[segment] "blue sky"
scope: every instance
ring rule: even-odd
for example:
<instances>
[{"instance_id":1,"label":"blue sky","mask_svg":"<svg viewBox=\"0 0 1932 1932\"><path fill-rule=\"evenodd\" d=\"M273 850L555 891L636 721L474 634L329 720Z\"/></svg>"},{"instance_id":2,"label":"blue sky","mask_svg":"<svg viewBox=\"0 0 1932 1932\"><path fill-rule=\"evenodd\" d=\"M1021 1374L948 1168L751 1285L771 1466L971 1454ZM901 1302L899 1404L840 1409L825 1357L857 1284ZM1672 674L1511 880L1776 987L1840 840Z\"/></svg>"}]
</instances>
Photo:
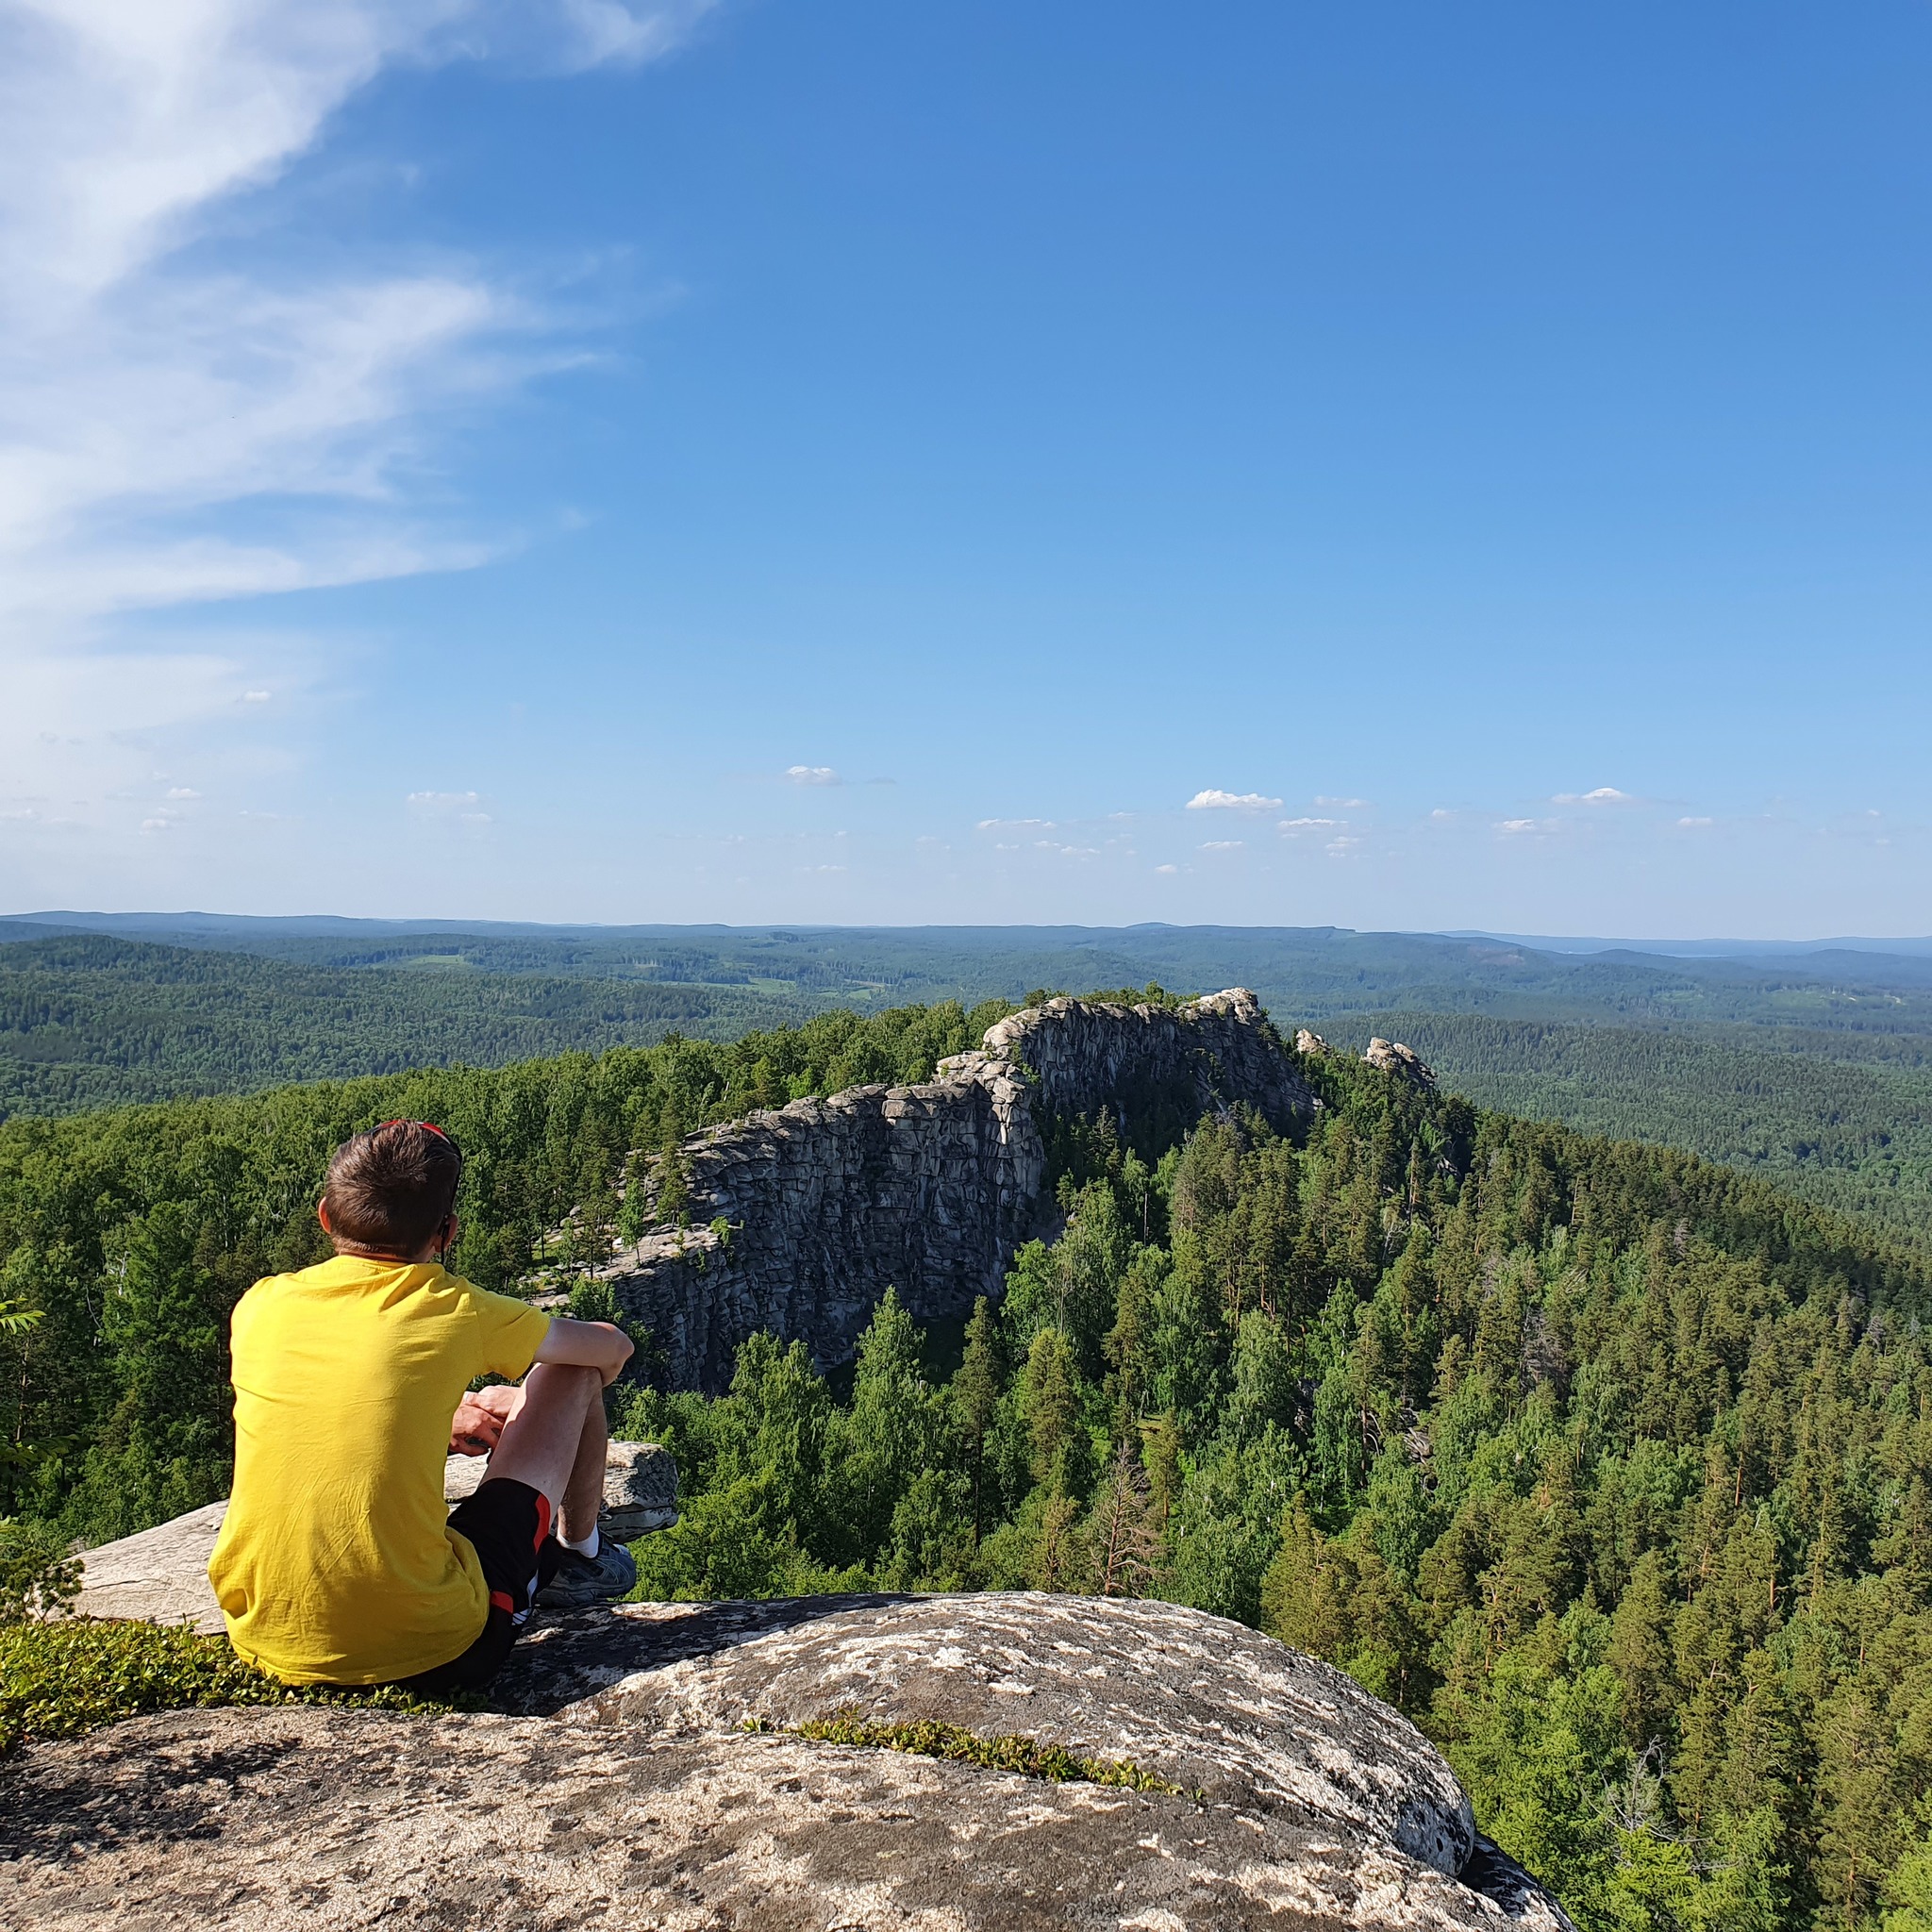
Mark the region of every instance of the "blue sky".
<instances>
[{"instance_id":1,"label":"blue sky","mask_svg":"<svg viewBox=\"0 0 1932 1932\"><path fill-rule=\"evenodd\" d=\"M1761 937L1932 929L1930 255L1932 13L1918 5L1574 8L1055 6L467 0L15 0L0 35L0 904L606 920L1239 922Z\"/></svg>"}]
</instances>

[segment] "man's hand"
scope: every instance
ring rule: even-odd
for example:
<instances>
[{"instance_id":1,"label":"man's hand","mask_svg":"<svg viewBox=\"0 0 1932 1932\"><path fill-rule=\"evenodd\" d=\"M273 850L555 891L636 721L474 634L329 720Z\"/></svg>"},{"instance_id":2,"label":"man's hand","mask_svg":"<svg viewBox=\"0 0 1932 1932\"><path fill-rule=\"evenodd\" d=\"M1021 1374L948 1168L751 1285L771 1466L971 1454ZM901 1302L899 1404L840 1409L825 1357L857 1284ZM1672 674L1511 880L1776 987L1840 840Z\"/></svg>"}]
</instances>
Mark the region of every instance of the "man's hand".
<instances>
[{"instance_id":1,"label":"man's hand","mask_svg":"<svg viewBox=\"0 0 1932 1932\"><path fill-rule=\"evenodd\" d=\"M496 1445L506 1423L522 1406L525 1391L519 1387L494 1386L462 1396L451 1424L450 1449L451 1454L469 1456L487 1456Z\"/></svg>"}]
</instances>

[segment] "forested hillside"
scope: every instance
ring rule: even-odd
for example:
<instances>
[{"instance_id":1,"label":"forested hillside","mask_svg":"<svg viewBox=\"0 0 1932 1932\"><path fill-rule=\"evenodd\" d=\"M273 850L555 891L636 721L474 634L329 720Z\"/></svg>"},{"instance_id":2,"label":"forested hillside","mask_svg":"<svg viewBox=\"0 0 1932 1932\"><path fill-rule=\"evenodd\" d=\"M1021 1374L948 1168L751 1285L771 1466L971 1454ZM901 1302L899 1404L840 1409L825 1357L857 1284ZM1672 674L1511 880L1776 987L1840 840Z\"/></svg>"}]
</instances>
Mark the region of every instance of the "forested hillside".
<instances>
[{"instance_id":1,"label":"forested hillside","mask_svg":"<svg viewBox=\"0 0 1932 1932\"><path fill-rule=\"evenodd\" d=\"M823 1001L751 989L469 972L459 957L417 956L408 966L357 970L295 965L238 953L186 949L76 934L0 946L0 1119L192 1094L248 1092L286 1081L388 1072L429 1064L497 1064L543 1055L656 1041L673 1031L722 1039L808 1013Z\"/></svg>"},{"instance_id":2,"label":"forested hillside","mask_svg":"<svg viewBox=\"0 0 1932 1932\"><path fill-rule=\"evenodd\" d=\"M1374 1033L1414 1044L1455 1090L1485 1106L1525 1116L1556 1119L1587 1132L1640 1138L1682 1148L1760 1175L1822 1205L1860 1218L1932 1253L1932 1038L1920 1031L1712 1025L1685 1030L1553 1024L1475 1015L1395 1011L1348 1017L1331 1024L1335 1040L1359 1045Z\"/></svg>"},{"instance_id":3,"label":"forested hillside","mask_svg":"<svg viewBox=\"0 0 1932 1932\"><path fill-rule=\"evenodd\" d=\"M1028 1587L1162 1595L1254 1622L1336 1661L1416 1717L1457 1764L1487 1830L1555 1887L1588 1928L1867 1926L1923 1932L1932 1921L1932 1354L1921 1327L1932 1284L1924 1264L1852 1224L1693 1158L1482 1112L1329 1054L1304 1061L1327 1106L1303 1147L1247 1119L1208 1122L1179 1148L1123 1141L1108 1124L1060 1124L1062 1234L1022 1250L999 1307L982 1305L963 1337L922 1337L889 1297L852 1367L827 1381L800 1349L754 1337L725 1397L620 1390L621 1424L674 1447L688 1504L681 1524L639 1545L643 1594L695 1596L848 1588ZM490 1071L447 1070L0 1127L0 1244L14 1319L0 1323L12 1508L93 1539L125 1532L222 1493L227 1477L225 1312L250 1279L318 1254L311 1207L328 1148L351 1128L397 1112L445 1120L468 1149L460 1265L488 1284L512 1287L539 1259L583 1267L623 1228L625 1156L700 1124L801 1092L923 1074L993 1018L952 1006L860 1019L842 1011L727 1045L690 1041Z\"/></svg>"},{"instance_id":4,"label":"forested hillside","mask_svg":"<svg viewBox=\"0 0 1932 1932\"><path fill-rule=\"evenodd\" d=\"M651 1042L672 1032L721 1040L839 1004L874 1013L908 1001L1021 999L1035 988L1163 983L1198 991L1247 984L1274 1009L1359 1047L1374 1032L1415 1042L1453 1087L1483 1104L1597 1132L1676 1145L1756 1173L1932 1251L1932 958L1840 951L1774 961L1546 953L1503 941L1311 928L553 929L320 920L64 916L111 929L111 937L0 919L0 1119L195 1093L247 1092L294 1078L344 1078L427 1063L493 1066L539 1055Z\"/></svg>"}]
</instances>

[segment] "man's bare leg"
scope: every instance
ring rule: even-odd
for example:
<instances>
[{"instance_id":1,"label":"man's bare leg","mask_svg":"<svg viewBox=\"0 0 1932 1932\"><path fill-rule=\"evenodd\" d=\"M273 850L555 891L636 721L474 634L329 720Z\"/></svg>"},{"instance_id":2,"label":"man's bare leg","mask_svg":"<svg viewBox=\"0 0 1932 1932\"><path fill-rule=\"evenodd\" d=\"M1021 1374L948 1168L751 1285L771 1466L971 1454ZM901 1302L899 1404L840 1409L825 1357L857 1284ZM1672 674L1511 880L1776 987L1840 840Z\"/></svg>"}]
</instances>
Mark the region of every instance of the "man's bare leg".
<instances>
[{"instance_id":1,"label":"man's bare leg","mask_svg":"<svg viewBox=\"0 0 1932 1932\"><path fill-rule=\"evenodd\" d=\"M587 1542L596 1525L602 1503L608 1453L608 1432L600 1377L595 1394L586 1407L575 1457L560 1499L559 1540L574 1543ZM551 1373L548 1364L531 1373Z\"/></svg>"},{"instance_id":2,"label":"man's bare leg","mask_svg":"<svg viewBox=\"0 0 1932 1932\"><path fill-rule=\"evenodd\" d=\"M603 1377L593 1369L549 1363L533 1367L523 1385L523 1400L506 1423L490 1460L488 1477L515 1479L543 1493L578 1541L588 1537L601 1500L607 1433L602 1396Z\"/></svg>"},{"instance_id":3,"label":"man's bare leg","mask_svg":"<svg viewBox=\"0 0 1932 1932\"><path fill-rule=\"evenodd\" d=\"M597 1519L602 1500L608 1437L600 1370L545 1362L533 1367L503 1426L491 1460L488 1479L509 1478L541 1491L552 1503L556 1537L564 1546L562 1557L535 1601L548 1607L575 1607L620 1599L637 1583L637 1567L627 1549L598 1538Z\"/></svg>"}]
</instances>

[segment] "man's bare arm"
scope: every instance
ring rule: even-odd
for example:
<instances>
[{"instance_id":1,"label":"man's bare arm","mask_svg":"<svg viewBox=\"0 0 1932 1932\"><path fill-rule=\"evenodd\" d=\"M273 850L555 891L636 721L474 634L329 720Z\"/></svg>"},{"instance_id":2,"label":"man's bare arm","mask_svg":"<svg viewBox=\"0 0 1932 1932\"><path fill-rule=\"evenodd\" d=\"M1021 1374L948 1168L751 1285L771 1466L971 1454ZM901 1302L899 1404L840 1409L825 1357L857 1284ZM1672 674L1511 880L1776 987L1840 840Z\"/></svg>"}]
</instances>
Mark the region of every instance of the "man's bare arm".
<instances>
[{"instance_id":1,"label":"man's bare arm","mask_svg":"<svg viewBox=\"0 0 1932 1932\"><path fill-rule=\"evenodd\" d=\"M536 1362L595 1368L607 1388L614 1381L633 1353L634 1344L623 1331L612 1324L556 1317L536 1353Z\"/></svg>"}]
</instances>

